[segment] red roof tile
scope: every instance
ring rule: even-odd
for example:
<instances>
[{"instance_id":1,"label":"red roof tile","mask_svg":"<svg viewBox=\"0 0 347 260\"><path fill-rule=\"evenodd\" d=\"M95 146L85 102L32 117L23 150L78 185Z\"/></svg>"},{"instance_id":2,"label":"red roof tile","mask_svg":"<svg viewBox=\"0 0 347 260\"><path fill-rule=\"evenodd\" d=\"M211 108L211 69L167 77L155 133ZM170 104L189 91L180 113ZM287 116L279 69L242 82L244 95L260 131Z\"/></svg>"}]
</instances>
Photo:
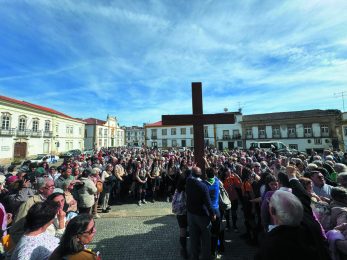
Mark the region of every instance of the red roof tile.
<instances>
[{"instance_id":1,"label":"red roof tile","mask_svg":"<svg viewBox=\"0 0 347 260\"><path fill-rule=\"evenodd\" d=\"M162 121L159 121L151 124L147 124L144 126L148 127L161 126L162 126Z\"/></svg>"},{"instance_id":2,"label":"red roof tile","mask_svg":"<svg viewBox=\"0 0 347 260\"><path fill-rule=\"evenodd\" d=\"M4 96L0 95L0 100L2 100L17 104L28 107L43 111L62 116L68 118L77 120L82 121L82 120L77 119L62 113L53 109L30 103L25 101L22 101Z\"/></svg>"},{"instance_id":3,"label":"red roof tile","mask_svg":"<svg viewBox=\"0 0 347 260\"><path fill-rule=\"evenodd\" d=\"M99 119L93 118L88 118L83 120L86 124L95 125L103 125L107 122Z\"/></svg>"}]
</instances>

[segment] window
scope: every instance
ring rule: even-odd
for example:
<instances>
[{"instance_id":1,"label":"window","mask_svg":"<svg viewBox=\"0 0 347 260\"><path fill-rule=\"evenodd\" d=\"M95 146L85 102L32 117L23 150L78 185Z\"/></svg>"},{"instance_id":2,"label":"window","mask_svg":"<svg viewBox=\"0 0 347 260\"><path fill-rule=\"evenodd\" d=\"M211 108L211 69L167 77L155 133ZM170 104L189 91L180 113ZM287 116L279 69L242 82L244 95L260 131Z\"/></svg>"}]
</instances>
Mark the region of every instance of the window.
<instances>
[{"instance_id":1,"label":"window","mask_svg":"<svg viewBox=\"0 0 347 260\"><path fill-rule=\"evenodd\" d=\"M347 127L344 127L344 135L347 136Z\"/></svg>"},{"instance_id":2,"label":"window","mask_svg":"<svg viewBox=\"0 0 347 260\"><path fill-rule=\"evenodd\" d=\"M272 134L273 138L280 138L281 136L280 131L280 127L276 126L273 126L272 129Z\"/></svg>"},{"instance_id":3,"label":"window","mask_svg":"<svg viewBox=\"0 0 347 260\"><path fill-rule=\"evenodd\" d=\"M242 141L237 141L237 147L242 147Z\"/></svg>"},{"instance_id":4,"label":"window","mask_svg":"<svg viewBox=\"0 0 347 260\"><path fill-rule=\"evenodd\" d=\"M69 142L66 142L65 147L66 150L70 150L69 146Z\"/></svg>"},{"instance_id":5,"label":"window","mask_svg":"<svg viewBox=\"0 0 347 260\"><path fill-rule=\"evenodd\" d=\"M156 139L157 137L157 129L151 129L151 137L152 139Z\"/></svg>"},{"instance_id":6,"label":"window","mask_svg":"<svg viewBox=\"0 0 347 260\"><path fill-rule=\"evenodd\" d=\"M45 132L49 132L50 130L50 121L48 120L45 121L45 126L44 130Z\"/></svg>"},{"instance_id":7,"label":"window","mask_svg":"<svg viewBox=\"0 0 347 260\"><path fill-rule=\"evenodd\" d=\"M104 129L104 137L107 137L108 133L107 129Z\"/></svg>"},{"instance_id":8,"label":"window","mask_svg":"<svg viewBox=\"0 0 347 260\"><path fill-rule=\"evenodd\" d=\"M79 135L83 134L82 133L82 127L79 127Z\"/></svg>"},{"instance_id":9,"label":"window","mask_svg":"<svg viewBox=\"0 0 347 260\"><path fill-rule=\"evenodd\" d=\"M165 136L167 135L167 129L162 129L162 135Z\"/></svg>"},{"instance_id":10,"label":"window","mask_svg":"<svg viewBox=\"0 0 347 260\"><path fill-rule=\"evenodd\" d=\"M20 116L19 119L19 125L18 129L21 131L24 131L26 127L26 117L24 116Z\"/></svg>"},{"instance_id":11,"label":"window","mask_svg":"<svg viewBox=\"0 0 347 260\"><path fill-rule=\"evenodd\" d=\"M176 135L176 128L171 128L171 135Z\"/></svg>"},{"instance_id":12,"label":"window","mask_svg":"<svg viewBox=\"0 0 347 260\"><path fill-rule=\"evenodd\" d=\"M104 139L104 147L107 147L107 139Z\"/></svg>"},{"instance_id":13,"label":"window","mask_svg":"<svg viewBox=\"0 0 347 260\"><path fill-rule=\"evenodd\" d=\"M329 129L328 125L324 124L322 124L321 127L321 136L325 137L329 136Z\"/></svg>"},{"instance_id":14,"label":"window","mask_svg":"<svg viewBox=\"0 0 347 260\"><path fill-rule=\"evenodd\" d=\"M193 135L193 127L190 127L190 135Z\"/></svg>"},{"instance_id":15,"label":"window","mask_svg":"<svg viewBox=\"0 0 347 260\"><path fill-rule=\"evenodd\" d=\"M39 126L39 120L37 119L33 119L33 123L32 130L34 132L38 132Z\"/></svg>"},{"instance_id":16,"label":"window","mask_svg":"<svg viewBox=\"0 0 347 260\"><path fill-rule=\"evenodd\" d=\"M288 126L288 137L296 137L296 127L294 126Z\"/></svg>"},{"instance_id":17,"label":"window","mask_svg":"<svg viewBox=\"0 0 347 260\"><path fill-rule=\"evenodd\" d=\"M312 137L312 126L310 125L304 125L304 137Z\"/></svg>"},{"instance_id":18,"label":"window","mask_svg":"<svg viewBox=\"0 0 347 260\"><path fill-rule=\"evenodd\" d=\"M298 150L298 145L296 144L289 144L289 149L293 149Z\"/></svg>"},{"instance_id":19,"label":"window","mask_svg":"<svg viewBox=\"0 0 347 260\"><path fill-rule=\"evenodd\" d=\"M222 139L225 140L229 140L230 139L229 130L223 130L223 134Z\"/></svg>"},{"instance_id":20,"label":"window","mask_svg":"<svg viewBox=\"0 0 347 260\"><path fill-rule=\"evenodd\" d=\"M102 145L102 139L99 139L98 142L99 147L103 146Z\"/></svg>"},{"instance_id":21,"label":"window","mask_svg":"<svg viewBox=\"0 0 347 260\"><path fill-rule=\"evenodd\" d=\"M321 144L322 144L322 139L320 138L315 138L314 140L314 144L318 145Z\"/></svg>"},{"instance_id":22,"label":"window","mask_svg":"<svg viewBox=\"0 0 347 260\"><path fill-rule=\"evenodd\" d=\"M233 130L233 137L234 139L238 139L241 138L239 131L240 130Z\"/></svg>"},{"instance_id":23,"label":"window","mask_svg":"<svg viewBox=\"0 0 347 260\"><path fill-rule=\"evenodd\" d=\"M56 132L57 135L59 131L59 125L57 125L55 126Z\"/></svg>"},{"instance_id":24,"label":"window","mask_svg":"<svg viewBox=\"0 0 347 260\"><path fill-rule=\"evenodd\" d=\"M162 139L162 147L167 147L167 139Z\"/></svg>"},{"instance_id":25,"label":"window","mask_svg":"<svg viewBox=\"0 0 347 260\"><path fill-rule=\"evenodd\" d=\"M172 142L172 147L176 147L177 145L177 140L173 139Z\"/></svg>"},{"instance_id":26,"label":"window","mask_svg":"<svg viewBox=\"0 0 347 260\"><path fill-rule=\"evenodd\" d=\"M246 138L252 138L253 136L252 132L252 128L246 128Z\"/></svg>"},{"instance_id":27,"label":"window","mask_svg":"<svg viewBox=\"0 0 347 260\"><path fill-rule=\"evenodd\" d=\"M259 126L258 129L259 138L266 138L265 127L266 126Z\"/></svg>"},{"instance_id":28,"label":"window","mask_svg":"<svg viewBox=\"0 0 347 260\"><path fill-rule=\"evenodd\" d=\"M7 130L9 130L10 126L10 114L8 113L3 113L2 116L2 124L1 128Z\"/></svg>"},{"instance_id":29,"label":"window","mask_svg":"<svg viewBox=\"0 0 347 260\"><path fill-rule=\"evenodd\" d=\"M100 127L98 133L99 137L102 137L102 129Z\"/></svg>"},{"instance_id":30,"label":"window","mask_svg":"<svg viewBox=\"0 0 347 260\"><path fill-rule=\"evenodd\" d=\"M186 135L186 128L182 128L180 129L181 135Z\"/></svg>"},{"instance_id":31,"label":"window","mask_svg":"<svg viewBox=\"0 0 347 260\"><path fill-rule=\"evenodd\" d=\"M204 137L207 138L208 138L208 126L204 126Z\"/></svg>"}]
</instances>

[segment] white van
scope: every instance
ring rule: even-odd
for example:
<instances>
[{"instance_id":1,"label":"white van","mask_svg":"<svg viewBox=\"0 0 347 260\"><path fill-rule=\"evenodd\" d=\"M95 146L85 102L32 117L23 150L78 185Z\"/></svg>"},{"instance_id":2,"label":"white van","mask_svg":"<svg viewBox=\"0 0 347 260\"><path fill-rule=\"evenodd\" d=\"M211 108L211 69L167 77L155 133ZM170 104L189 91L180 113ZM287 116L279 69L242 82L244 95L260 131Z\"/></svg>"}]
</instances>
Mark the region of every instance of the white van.
<instances>
[{"instance_id":1,"label":"white van","mask_svg":"<svg viewBox=\"0 0 347 260\"><path fill-rule=\"evenodd\" d=\"M289 150L289 149L286 145L281 142L275 141L262 141L260 142L252 142L250 148L251 150L257 148L267 150L265 151L272 150Z\"/></svg>"}]
</instances>

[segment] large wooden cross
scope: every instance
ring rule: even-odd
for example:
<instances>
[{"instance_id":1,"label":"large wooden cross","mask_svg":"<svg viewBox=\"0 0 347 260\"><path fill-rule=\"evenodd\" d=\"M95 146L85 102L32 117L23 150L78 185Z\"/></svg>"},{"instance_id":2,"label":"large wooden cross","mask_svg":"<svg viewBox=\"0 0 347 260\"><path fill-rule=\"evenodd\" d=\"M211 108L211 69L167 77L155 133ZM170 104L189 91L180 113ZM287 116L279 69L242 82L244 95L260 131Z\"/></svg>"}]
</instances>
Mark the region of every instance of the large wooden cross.
<instances>
[{"instance_id":1,"label":"large wooden cross","mask_svg":"<svg viewBox=\"0 0 347 260\"><path fill-rule=\"evenodd\" d=\"M192 82L192 99L193 115L162 115L162 125L172 126L187 125L193 125L194 137L194 159L196 164L201 168L203 173L205 169L205 163L203 158L204 154L204 125L213 124L232 124L235 122L234 113L203 114L202 89L202 82Z\"/></svg>"}]
</instances>

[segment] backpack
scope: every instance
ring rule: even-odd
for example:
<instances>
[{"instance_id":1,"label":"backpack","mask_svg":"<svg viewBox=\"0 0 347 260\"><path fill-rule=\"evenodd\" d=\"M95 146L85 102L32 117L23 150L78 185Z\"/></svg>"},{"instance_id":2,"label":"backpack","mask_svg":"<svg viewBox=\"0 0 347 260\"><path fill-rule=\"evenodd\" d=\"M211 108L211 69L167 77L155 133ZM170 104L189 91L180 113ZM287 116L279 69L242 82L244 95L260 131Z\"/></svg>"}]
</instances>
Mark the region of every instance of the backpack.
<instances>
[{"instance_id":1,"label":"backpack","mask_svg":"<svg viewBox=\"0 0 347 260\"><path fill-rule=\"evenodd\" d=\"M220 188L219 199L219 206L223 211L231 209L231 202L229 198L229 196L222 183L220 181L219 190Z\"/></svg>"},{"instance_id":2,"label":"backpack","mask_svg":"<svg viewBox=\"0 0 347 260\"><path fill-rule=\"evenodd\" d=\"M187 211L186 206L186 195L184 191L179 192L176 190L172 200L172 212L177 215L185 215Z\"/></svg>"}]
</instances>

